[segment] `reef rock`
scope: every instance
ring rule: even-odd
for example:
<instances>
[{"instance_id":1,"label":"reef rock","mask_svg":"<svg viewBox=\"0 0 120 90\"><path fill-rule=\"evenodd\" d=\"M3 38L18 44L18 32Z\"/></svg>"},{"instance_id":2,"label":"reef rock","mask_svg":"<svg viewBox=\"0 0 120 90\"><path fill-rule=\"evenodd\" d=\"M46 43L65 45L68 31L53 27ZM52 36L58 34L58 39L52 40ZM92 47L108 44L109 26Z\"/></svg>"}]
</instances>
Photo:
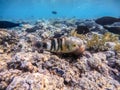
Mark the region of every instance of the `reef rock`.
<instances>
[{"instance_id":1,"label":"reef rock","mask_svg":"<svg viewBox=\"0 0 120 90\"><path fill-rule=\"evenodd\" d=\"M120 88L119 83L116 81L111 77L106 77L95 71L89 71L91 72L86 72L85 74L81 76L83 78L80 79L78 84L79 88L76 89L78 90L107 90L105 89L112 90L119 90Z\"/></svg>"},{"instance_id":2,"label":"reef rock","mask_svg":"<svg viewBox=\"0 0 120 90\"><path fill-rule=\"evenodd\" d=\"M0 51L3 52L10 52L14 46L15 46L18 41L18 37L16 33L13 31L8 31L4 29L0 29Z\"/></svg>"},{"instance_id":3,"label":"reef rock","mask_svg":"<svg viewBox=\"0 0 120 90\"><path fill-rule=\"evenodd\" d=\"M108 30L110 32L116 34L120 34L120 26L118 27L106 26L103 27Z\"/></svg>"},{"instance_id":4,"label":"reef rock","mask_svg":"<svg viewBox=\"0 0 120 90\"><path fill-rule=\"evenodd\" d=\"M0 52L0 71L2 71L7 69L7 61L8 63L11 59L11 55L6 53L2 53L2 55Z\"/></svg>"},{"instance_id":5,"label":"reef rock","mask_svg":"<svg viewBox=\"0 0 120 90\"><path fill-rule=\"evenodd\" d=\"M15 23L10 21L0 21L0 28L11 28L16 27L20 25L19 23Z\"/></svg>"},{"instance_id":6,"label":"reef rock","mask_svg":"<svg viewBox=\"0 0 120 90\"><path fill-rule=\"evenodd\" d=\"M28 28L27 27L26 32L31 33L36 31L37 30L41 29L41 27L35 26L36 27Z\"/></svg>"},{"instance_id":7,"label":"reef rock","mask_svg":"<svg viewBox=\"0 0 120 90\"><path fill-rule=\"evenodd\" d=\"M107 17L102 17L95 20L96 23L102 25L109 25L114 23L115 22L120 22L120 19L118 18L106 16Z\"/></svg>"},{"instance_id":8,"label":"reef rock","mask_svg":"<svg viewBox=\"0 0 120 90\"><path fill-rule=\"evenodd\" d=\"M88 34L86 33L90 32L89 28L86 26L77 26L77 29L75 31L79 34Z\"/></svg>"},{"instance_id":9,"label":"reef rock","mask_svg":"<svg viewBox=\"0 0 120 90\"><path fill-rule=\"evenodd\" d=\"M19 52L15 54L12 58L10 62L8 62L8 66L9 68L22 70L24 72L28 71L31 72L37 72L40 67L41 69L41 65L39 64L43 64L42 63L50 58L50 57L49 53L48 55L44 54L40 54L36 52L29 52L27 53L23 52Z\"/></svg>"},{"instance_id":10,"label":"reef rock","mask_svg":"<svg viewBox=\"0 0 120 90\"><path fill-rule=\"evenodd\" d=\"M19 76L22 72L19 70L7 70L0 72L0 90L5 90L9 84L10 84L14 77Z\"/></svg>"},{"instance_id":11,"label":"reef rock","mask_svg":"<svg viewBox=\"0 0 120 90\"><path fill-rule=\"evenodd\" d=\"M62 89L64 90L63 79L60 77L52 75L49 75L37 73L25 73L19 76L16 76L9 85L6 90L11 90L15 89L20 90L62 90Z\"/></svg>"}]
</instances>

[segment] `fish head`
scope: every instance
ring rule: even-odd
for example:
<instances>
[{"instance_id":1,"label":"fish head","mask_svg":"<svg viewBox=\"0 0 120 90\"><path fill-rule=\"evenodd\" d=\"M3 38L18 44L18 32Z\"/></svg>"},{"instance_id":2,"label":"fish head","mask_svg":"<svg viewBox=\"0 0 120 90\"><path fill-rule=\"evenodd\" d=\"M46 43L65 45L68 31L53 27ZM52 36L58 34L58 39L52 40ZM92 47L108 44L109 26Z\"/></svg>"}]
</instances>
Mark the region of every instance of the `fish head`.
<instances>
[{"instance_id":1,"label":"fish head","mask_svg":"<svg viewBox=\"0 0 120 90\"><path fill-rule=\"evenodd\" d=\"M83 45L83 40L79 39L81 38L73 37L69 37L67 41L66 39L66 44L68 52L73 52L77 51L82 52L78 50L82 50L80 49L83 48L84 44Z\"/></svg>"}]
</instances>

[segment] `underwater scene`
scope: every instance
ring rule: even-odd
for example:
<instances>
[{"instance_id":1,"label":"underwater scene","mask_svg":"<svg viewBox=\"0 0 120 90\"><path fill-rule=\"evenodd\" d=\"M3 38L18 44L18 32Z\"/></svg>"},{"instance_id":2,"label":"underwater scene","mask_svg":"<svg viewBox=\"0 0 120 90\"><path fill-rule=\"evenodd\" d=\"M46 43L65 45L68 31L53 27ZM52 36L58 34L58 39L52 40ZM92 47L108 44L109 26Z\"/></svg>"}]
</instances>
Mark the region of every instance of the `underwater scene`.
<instances>
[{"instance_id":1,"label":"underwater scene","mask_svg":"<svg viewBox=\"0 0 120 90\"><path fill-rule=\"evenodd\" d=\"M0 0L0 90L120 90L120 0Z\"/></svg>"}]
</instances>

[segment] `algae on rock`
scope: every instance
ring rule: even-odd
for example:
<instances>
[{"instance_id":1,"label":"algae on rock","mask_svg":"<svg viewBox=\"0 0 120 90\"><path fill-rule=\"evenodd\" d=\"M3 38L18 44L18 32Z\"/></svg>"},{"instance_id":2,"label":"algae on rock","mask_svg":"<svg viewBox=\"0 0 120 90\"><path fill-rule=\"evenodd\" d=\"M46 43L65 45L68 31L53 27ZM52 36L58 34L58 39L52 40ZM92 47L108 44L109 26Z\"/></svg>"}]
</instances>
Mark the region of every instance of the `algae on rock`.
<instances>
[{"instance_id":1,"label":"algae on rock","mask_svg":"<svg viewBox=\"0 0 120 90\"><path fill-rule=\"evenodd\" d=\"M88 49L92 49L98 51L110 50L113 48L111 48L106 45L108 42L115 43L115 47L117 44L118 42L119 44L119 40L118 36L111 33L105 33L104 35L100 36L99 36L95 34L93 35L91 39L87 41L87 47ZM114 46L114 50L117 50L115 48Z\"/></svg>"}]
</instances>

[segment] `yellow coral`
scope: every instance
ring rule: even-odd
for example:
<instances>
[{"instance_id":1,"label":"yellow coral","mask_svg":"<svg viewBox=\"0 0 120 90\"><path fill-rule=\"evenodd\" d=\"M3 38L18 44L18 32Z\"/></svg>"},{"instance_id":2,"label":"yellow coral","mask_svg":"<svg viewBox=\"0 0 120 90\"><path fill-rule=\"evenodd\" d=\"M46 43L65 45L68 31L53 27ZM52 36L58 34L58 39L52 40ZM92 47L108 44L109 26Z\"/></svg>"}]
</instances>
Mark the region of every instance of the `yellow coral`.
<instances>
[{"instance_id":1,"label":"yellow coral","mask_svg":"<svg viewBox=\"0 0 120 90\"><path fill-rule=\"evenodd\" d=\"M82 40L86 40L87 41L86 45L87 49L99 51L108 50L111 48L109 47L108 47L104 44L107 42L114 42L116 44L114 48L114 50L119 51L120 51L120 44L118 35L113 34L108 32L101 36L100 36L96 34L92 34L94 35L90 38L89 39L86 35L80 34L76 34L78 33L74 30L72 30L71 33L72 36L75 36L81 38Z\"/></svg>"},{"instance_id":2,"label":"yellow coral","mask_svg":"<svg viewBox=\"0 0 120 90\"><path fill-rule=\"evenodd\" d=\"M70 32L70 36L74 36L79 38L83 40L86 40L87 39L86 35L82 34L78 34L77 31L73 30Z\"/></svg>"},{"instance_id":3,"label":"yellow coral","mask_svg":"<svg viewBox=\"0 0 120 90\"><path fill-rule=\"evenodd\" d=\"M111 33L105 33L104 35L100 37L97 35L93 35L92 39L88 41L87 42L87 47L88 49L92 48L92 49L100 51L103 50L107 50L110 48L106 46L105 43L107 42L111 42L118 43L119 40L117 35L115 35Z\"/></svg>"},{"instance_id":4,"label":"yellow coral","mask_svg":"<svg viewBox=\"0 0 120 90\"><path fill-rule=\"evenodd\" d=\"M117 37L119 36L108 32L104 34L102 38L105 42L111 41L109 42L116 42L114 43L118 42L119 38Z\"/></svg>"},{"instance_id":5,"label":"yellow coral","mask_svg":"<svg viewBox=\"0 0 120 90\"><path fill-rule=\"evenodd\" d=\"M114 51L120 52L120 43L118 43L116 44L114 49L116 50Z\"/></svg>"}]
</instances>

